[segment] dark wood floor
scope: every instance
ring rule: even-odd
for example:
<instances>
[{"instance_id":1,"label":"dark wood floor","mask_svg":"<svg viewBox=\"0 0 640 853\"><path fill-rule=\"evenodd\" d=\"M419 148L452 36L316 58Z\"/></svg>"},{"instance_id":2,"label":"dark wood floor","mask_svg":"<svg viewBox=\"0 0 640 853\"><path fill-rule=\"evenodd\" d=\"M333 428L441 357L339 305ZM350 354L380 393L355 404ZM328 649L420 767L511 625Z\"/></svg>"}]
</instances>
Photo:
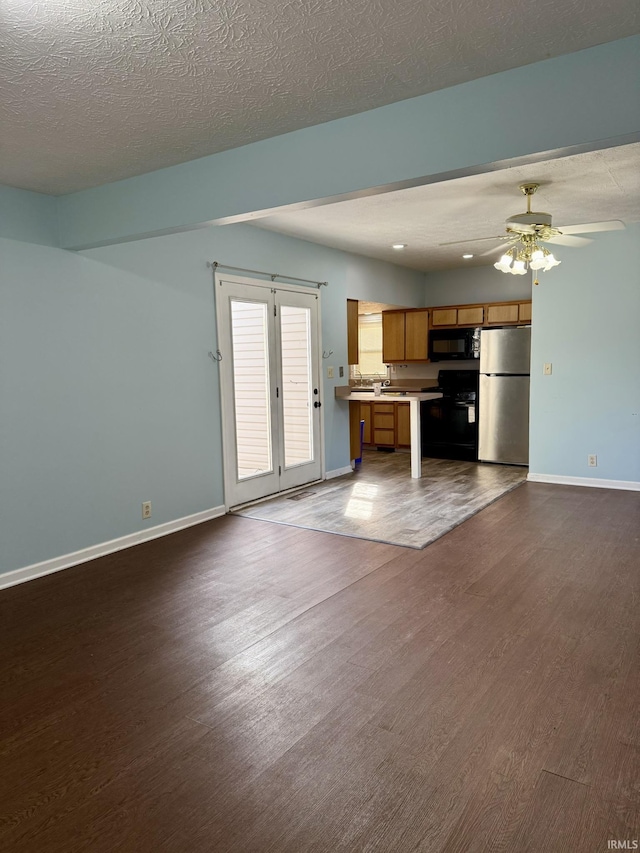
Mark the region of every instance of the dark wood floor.
<instances>
[{"instance_id":1,"label":"dark wood floor","mask_svg":"<svg viewBox=\"0 0 640 853\"><path fill-rule=\"evenodd\" d=\"M640 493L524 484L421 552L230 516L0 593L0 849L15 853L279 851L533 851L607 851L609 840L640 839Z\"/></svg>"}]
</instances>

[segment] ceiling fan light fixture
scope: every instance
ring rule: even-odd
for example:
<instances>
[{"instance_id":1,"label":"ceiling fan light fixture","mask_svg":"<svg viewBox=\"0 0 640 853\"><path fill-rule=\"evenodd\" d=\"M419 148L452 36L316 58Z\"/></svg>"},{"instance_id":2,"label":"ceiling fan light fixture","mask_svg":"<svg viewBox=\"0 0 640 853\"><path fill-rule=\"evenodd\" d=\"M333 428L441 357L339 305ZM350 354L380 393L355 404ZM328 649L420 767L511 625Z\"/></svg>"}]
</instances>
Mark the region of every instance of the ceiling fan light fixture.
<instances>
[{"instance_id":1,"label":"ceiling fan light fixture","mask_svg":"<svg viewBox=\"0 0 640 853\"><path fill-rule=\"evenodd\" d=\"M534 270L542 269L546 269L547 263L547 259L545 255L545 250L538 248L532 253L530 262L529 267ZM549 255L548 251L546 254Z\"/></svg>"},{"instance_id":2,"label":"ceiling fan light fixture","mask_svg":"<svg viewBox=\"0 0 640 853\"><path fill-rule=\"evenodd\" d=\"M527 213L511 216L506 222L507 237L510 247L494 265L497 270L515 275L524 275L530 270L535 272L539 270L548 271L561 263L549 250L539 243L564 237L562 230L553 227L551 214L531 211L531 198L540 185L533 183L519 185L521 190L527 199ZM538 285L537 275L534 275L534 284Z\"/></svg>"},{"instance_id":3,"label":"ceiling fan light fixture","mask_svg":"<svg viewBox=\"0 0 640 853\"><path fill-rule=\"evenodd\" d=\"M494 265L495 268L503 272L507 273L511 271L511 264L514 259L512 250L509 251L502 255L498 262L497 261Z\"/></svg>"}]
</instances>

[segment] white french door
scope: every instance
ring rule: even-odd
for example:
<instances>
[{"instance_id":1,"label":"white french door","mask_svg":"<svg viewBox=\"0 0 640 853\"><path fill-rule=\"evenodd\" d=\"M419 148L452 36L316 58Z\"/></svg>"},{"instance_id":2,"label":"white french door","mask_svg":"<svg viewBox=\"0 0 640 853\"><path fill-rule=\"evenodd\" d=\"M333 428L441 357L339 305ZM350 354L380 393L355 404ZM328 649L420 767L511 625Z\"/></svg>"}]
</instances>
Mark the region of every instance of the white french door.
<instances>
[{"instance_id":1,"label":"white french door","mask_svg":"<svg viewBox=\"0 0 640 853\"><path fill-rule=\"evenodd\" d=\"M320 479L322 475L319 322L319 293L311 290L216 274L215 288L218 337L220 354L225 490L226 505L232 507Z\"/></svg>"}]
</instances>

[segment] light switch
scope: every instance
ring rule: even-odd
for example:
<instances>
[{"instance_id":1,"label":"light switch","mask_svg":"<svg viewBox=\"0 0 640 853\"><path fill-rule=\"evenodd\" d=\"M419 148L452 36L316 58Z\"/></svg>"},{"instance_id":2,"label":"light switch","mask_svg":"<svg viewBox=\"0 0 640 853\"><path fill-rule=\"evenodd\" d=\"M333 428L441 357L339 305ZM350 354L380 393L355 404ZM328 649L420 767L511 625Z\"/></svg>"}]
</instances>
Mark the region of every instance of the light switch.
<instances>
[{"instance_id":1,"label":"light switch","mask_svg":"<svg viewBox=\"0 0 640 853\"><path fill-rule=\"evenodd\" d=\"M328 366L327 369L327 378L329 379L333 379L334 377L334 367L332 366Z\"/></svg>"}]
</instances>

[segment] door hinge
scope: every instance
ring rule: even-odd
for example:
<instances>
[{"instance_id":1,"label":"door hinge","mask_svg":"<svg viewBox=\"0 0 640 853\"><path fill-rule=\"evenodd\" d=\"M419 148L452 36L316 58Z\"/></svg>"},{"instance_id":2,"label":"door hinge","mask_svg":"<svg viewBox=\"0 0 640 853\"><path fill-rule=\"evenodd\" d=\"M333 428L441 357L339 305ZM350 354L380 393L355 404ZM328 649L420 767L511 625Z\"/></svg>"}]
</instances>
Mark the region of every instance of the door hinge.
<instances>
[{"instance_id":1,"label":"door hinge","mask_svg":"<svg viewBox=\"0 0 640 853\"><path fill-rule=\"evenodd\" d=\"M276 387L276 397L279 398L279 387Z\"/></svg>"},{"instance_id":2,"label":"door hinge","mask_svg":"<svg viewBox=\"0 0 640 853\"><path fill-rule=\"evenodd\" d=\"M274 305L274 317L277 316L277 307L278 306Z\"/></svg>"},{"instance_id":3,"label":"door hinge","mask_svg":"<svg viewBox=\"0 0 640 853\"><path fill-rule=\"evenodd\" d=\"M279 468L279 476L281 476L282 470L280 465Z\"/></svg>"}]
</instances>

